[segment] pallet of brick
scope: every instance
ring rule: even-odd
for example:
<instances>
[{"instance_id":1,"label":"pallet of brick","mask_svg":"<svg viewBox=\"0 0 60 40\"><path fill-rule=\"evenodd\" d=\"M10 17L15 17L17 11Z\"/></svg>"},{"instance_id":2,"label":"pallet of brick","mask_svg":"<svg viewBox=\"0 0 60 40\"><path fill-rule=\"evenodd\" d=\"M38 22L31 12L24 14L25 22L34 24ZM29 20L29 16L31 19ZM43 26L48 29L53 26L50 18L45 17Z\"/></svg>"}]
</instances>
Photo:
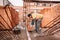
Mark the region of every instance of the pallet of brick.
<instances>
[{"instance_id":1,"label":"pallet of brick","mask_svg":"<svg viewBox=\"0 0 60 40\"><path fill-rule=\"evenodd\" d=\"M9 20L6 14L4 7L0 7L0 21L8 30L10 26L11 27L10 21ZM9 26L9 27L8 28L8 26Z\"/></svg>"},{"instance_id":2,"label":"pallet of brick","mask_svg":"<svg viewBox=\"0 0 60 40\"><path fill-rule=\"evenodd\" d=\"M58 16L60 15L60 4L57 4L56 6L50 8L45 8L41 12L43 14L42 27L53 27L51 25L54 25L54 21L57 20L56 22L58 21ZM57 17L57 18L56 18ZM55 18L56 18L56 19Z\"/></svg>"},{"instance_id":3,"label":"pallet of brick","mask_svg":"<svg viewBox=\"0 0 60 40\"><path fill-rule=\"evenodd\" d=\"M12 27L16 26L15 25L13 21L10 8L12 7L6 7L5 9L7 13L8 17Z\"/></svg>"},{"instance_id":4,"label":"pallet of brick","mask_svg":"<svg viewBox=\"0 0 60 40\"><path fill-rule=\"evenodd\" d=\"M13 8L9 7L3 8L5 7L0 7L0 24L2 27L3 29L11 29L15 27L19 22L19 17L17 17L18 15L16 14L18 14L15 10L13 11L15 12L11 13L13 10ZM3 28L4 27L1 25L5 25L3 26L6 27L6 28ZM9 9L10 8L12 9ZM12 11L11 12L11 10L12 10ZM13 14L14 14L14 15L13 16ZM13 21L14 21L14 22L13 23ZM1 23L2 23L2 24L1 24Z\"/></svg>"},{"instance_id":5,"label":"pallet of brick","mask_svg":"<svg viewBox=\"0 0 60 40\"><path fill-rule=\"evenodd\" d=\"M19 14L16 10L11 7L10 10L10 14L11 12L12 19L16 26L19 22Z\"/></svg>"}]
</instances>

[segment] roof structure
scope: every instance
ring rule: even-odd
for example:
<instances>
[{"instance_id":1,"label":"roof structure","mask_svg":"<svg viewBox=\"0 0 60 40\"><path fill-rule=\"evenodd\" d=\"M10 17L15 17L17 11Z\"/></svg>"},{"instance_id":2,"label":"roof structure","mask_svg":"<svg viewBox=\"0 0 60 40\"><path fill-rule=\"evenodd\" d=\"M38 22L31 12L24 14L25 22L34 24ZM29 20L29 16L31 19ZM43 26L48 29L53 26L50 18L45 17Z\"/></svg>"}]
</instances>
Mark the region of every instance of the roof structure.
<instances>
[{"instance_id":1,"label":"roof structure","mask_svg":"<svg viewBox=\"0 0 60 40\"><path fill-rule=\"evenodd\" d=\"M60 0L22 0L25 2L35 2L46 3L60 3Z\"/></svg>"}]
</instances>

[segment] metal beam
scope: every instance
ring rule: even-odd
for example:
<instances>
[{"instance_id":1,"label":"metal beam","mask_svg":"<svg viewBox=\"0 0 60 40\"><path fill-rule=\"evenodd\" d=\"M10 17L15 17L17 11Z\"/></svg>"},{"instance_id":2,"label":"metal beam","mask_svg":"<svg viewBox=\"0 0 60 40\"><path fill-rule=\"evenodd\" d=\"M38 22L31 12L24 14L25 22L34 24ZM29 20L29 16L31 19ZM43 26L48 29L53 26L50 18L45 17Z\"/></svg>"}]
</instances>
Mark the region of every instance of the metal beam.
<instances>
[{"instance_id":1,"label":"metal beam","mask_svg":"<svg viewBox=\"0 0 60 40\"><path fill-rule=\"evenodd\" d=\"M44 3L60 3L60 1L55 1L49 0L51 1L47 0L49 1L45 0L41 1L43 0L22 0L25 2L33 2Z\"/></svg>"}]
</instances>

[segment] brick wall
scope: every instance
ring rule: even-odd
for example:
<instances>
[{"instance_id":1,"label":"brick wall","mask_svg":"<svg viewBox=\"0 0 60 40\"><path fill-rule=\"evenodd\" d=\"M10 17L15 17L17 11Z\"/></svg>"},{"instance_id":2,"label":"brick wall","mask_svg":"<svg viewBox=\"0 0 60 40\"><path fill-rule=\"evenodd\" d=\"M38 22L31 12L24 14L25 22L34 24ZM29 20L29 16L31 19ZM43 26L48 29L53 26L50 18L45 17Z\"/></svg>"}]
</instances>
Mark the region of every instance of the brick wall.
<instances>
[{"instance_id":1,"label":"brick wall","mask_svg":"<svg viewBox=\"0 0 60 40\"><path fill-rule=\"evenodd\" d=\"M42 27L49 27L44 25L47 25L50 21L54 22L52 20L58 16L59 14L60 16L60 4L58 5L57 5L48 9L46 8L47 9L43 9L42 13L44 16L42 23Z\"/></svg>"},{"instance_id":2,"label":"brick wall","mask_svg":"<svg viewBox=\"0 0 60 40\"><path fill-rule=\"evenodd\" d=\"M0 24L2 29L11 29L16 26L19 22L18 12L14 11L16 10L11 7L7 8L9 7L4 8L2 5L0 8ZM1 23L2 23L2 24L1 25ZM3 27L3 25L4 25L4 26Z\"/></svg>"}]
</instances>

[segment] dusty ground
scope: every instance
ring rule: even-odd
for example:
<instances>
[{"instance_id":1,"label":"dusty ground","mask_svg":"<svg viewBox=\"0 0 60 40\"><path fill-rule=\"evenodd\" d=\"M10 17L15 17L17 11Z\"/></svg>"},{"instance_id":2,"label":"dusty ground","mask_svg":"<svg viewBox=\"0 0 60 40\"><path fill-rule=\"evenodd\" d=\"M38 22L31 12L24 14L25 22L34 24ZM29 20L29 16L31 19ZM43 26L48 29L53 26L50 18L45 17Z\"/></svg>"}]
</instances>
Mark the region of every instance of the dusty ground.
<instances>
[{"instance_id":1,"label":"dusty ground","mask_svg":"<svg viewBox=\"0 0 60 40\"><path fill-rule=\"evenodd\" d=\"M13 32L11 31L0 31L0 40L27 40L26 32L25 31L21 31L21 33L17 35L18 34L13 34Z\"/></svg>"},{"instance_id":2,"label":"dusty ground","mask_svg":"<svg viewBox=\"0 0 60 40\"><path fill-rule=\"evenodd\" d=\"M60 40L60 32L58 33L53 35L41 36L36 36L35 38L33 34L36 34L34 33L30 33L31 35L31 39L34 40Z\"/></svg>"},{"instance_id":3,"label":"dusty ground","mask_svg":"<svg viewBox=\"0 0 60 40\"><path fill-rule=\"evenodd\" d=\"M21 34L16 35L12 33L14 32L11 31L0 31L0 40L27 40L27 38L26 31L21 31ZM45 36L40 36L34 37L34 34L37 32L29 32L31 39L32 40L60 40L60 32L57 33L57 34Z\"/></svg>"}]
</instances>

